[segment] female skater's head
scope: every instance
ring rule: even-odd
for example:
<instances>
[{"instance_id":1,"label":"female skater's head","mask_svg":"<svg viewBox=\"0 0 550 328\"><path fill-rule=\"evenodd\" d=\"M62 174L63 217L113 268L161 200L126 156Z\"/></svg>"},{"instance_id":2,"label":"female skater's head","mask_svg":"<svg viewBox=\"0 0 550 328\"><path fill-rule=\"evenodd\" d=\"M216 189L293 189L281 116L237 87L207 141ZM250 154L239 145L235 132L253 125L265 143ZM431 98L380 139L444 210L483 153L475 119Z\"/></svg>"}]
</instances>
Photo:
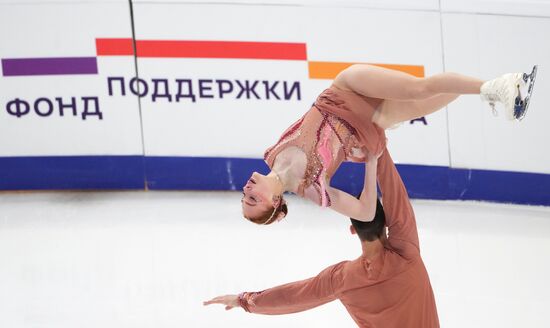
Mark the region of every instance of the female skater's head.
<instances>
[{"instance_id":1,"label":"female skater's head","mask_svg":"<svg viewBox=\"0 0 550 328\"><path fill-rule=\"evenodd\" d=\"M373 241L378 239L382 239L385 233L385 215L383 207L379 199L377 199L376 211L375 216L373 220L369 222L365 222L359 221L350 217L353 228L352 233L355 232L358 236L361 241Z\"/></svg>"},{"instance_id":2,"label":"female skater's head","mask_svg":"<svg viewBox=\"0 0 550 328\"><path fill-rule=\"evenodd\" d=\"M282 187L279 181L270 177L254 172L243 188L243 197L241 201L242 205L243 215L247 220L257 224L270 224L274 222L282 220L288 212L287 206L282 194Z\"/></svg>"}]
</instances>

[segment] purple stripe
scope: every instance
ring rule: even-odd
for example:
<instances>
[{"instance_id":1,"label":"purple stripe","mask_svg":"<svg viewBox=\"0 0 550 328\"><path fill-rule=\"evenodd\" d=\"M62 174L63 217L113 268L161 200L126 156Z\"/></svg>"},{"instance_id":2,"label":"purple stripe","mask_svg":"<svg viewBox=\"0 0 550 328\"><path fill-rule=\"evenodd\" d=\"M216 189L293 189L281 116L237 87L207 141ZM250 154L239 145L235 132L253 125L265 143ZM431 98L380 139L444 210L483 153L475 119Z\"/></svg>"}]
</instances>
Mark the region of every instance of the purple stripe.
<instances>
[{"instance_id":1,"label":"purple stripe","mask_svg":"<svg viewBox=\"0 0 550 328\"><path fill-rule=\"evenodd\" d=\"M3 76L20 76L43 75L65 75L88 74L97 74L98 72L96 57L70 57L68 58L30 58L8 59L2 59L2 64Z\"/></svg>"}]
</instances>

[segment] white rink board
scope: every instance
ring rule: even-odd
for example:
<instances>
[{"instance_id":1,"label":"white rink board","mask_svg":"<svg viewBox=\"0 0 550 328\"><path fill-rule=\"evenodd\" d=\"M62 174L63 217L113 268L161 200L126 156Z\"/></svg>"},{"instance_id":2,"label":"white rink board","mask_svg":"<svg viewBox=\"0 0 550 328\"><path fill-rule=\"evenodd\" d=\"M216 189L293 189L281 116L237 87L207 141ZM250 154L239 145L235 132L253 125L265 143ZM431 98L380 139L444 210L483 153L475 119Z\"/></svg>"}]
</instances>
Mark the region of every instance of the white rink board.
<instances>
[{"instance_id":1,"label":"white rink board","mask_svg":"<svg viewBox=\"0 0 550 328\"><path fill-rule=\"evenodd\" d=\"M10 141L0 143L0 156L82 155L129 155L142 154L141 130L137 97L131 96L114 98L108 95L107 76L135 76L135 66L133 56L121 57L98 57L98 75L90 75L0 76L0 135L0 139ZM0 58L35 58L96 57L96 38L131 38L132 34L128 2L116 3L82 3L78 4L56 3L25 5L0 4ZM54 101L54 112L49 117L40 117L33 112L32 101L42 97L53 99L60 96L66 104L71 102L71 97L75 97L78 116L73 116L70 109L65 109L65 114L62 118ZM98 97L102 120L92 115L83 120L81 114L84 107L81 97ZM8 113L5 105L16 98L28 101L31 105L30 113L19 118Z\"/></svg>"},{"instance_id":2,"label":"white rink board","mask_svg":"<svg viewBox=\"0 0 550 328\"><path fill-rule=\"evenodd\" d=\"M277 5L319 7L360 7L367 8L390 9L404 9L427 10L439 10L439 0L417 0L413 1L403 0L261 0L218 0L214 3L221 3L233 5L237 4L242 5ZM197 1L187 0L134 0L133 3L178 3L182 4L197 3Z\"/></svg>"},{"instance_id":3,"label":"white rink board","mask_svg":"<svg viewBox=\"0 0 550 328\"><path fill-rule=\"evenodd\" d=\"M510 17L486 15L443 14L443 24L446 70L459 72L489 79L507 72L530 71L533 64L540 64L533 96L527 116L520 124L506 121L503 114L495 118L487 105L480 102L477 97L463 97L449 106L449 119L451 162L453 167L546 173L550 173L550 154L544 145L550 138L549 122L550 84L547 67L550 67L550 48L546 31L550 31L550 19L542 18ZM525 47L520 47L517 42L525 43Z\"/></svg>"},{"instance_id":4,"label":"white rink board","mask_svg":"<svg viewBox=\"0 0 550 328\"><path fill-rule=\"evenodd\" d=\"M36 4L51 5L60 4L90 4L90 3L94 4L115 3L128 5L128 0L96 0L95 1L89 0L0 0L0 4L29 4L33 5Z\"/></svg>"},{"instance_id":5,"label":"white rink board","mask_svg":"<svg viewBox=\"0 0 550 328\"><path fill-rule=\"evenodd\" d=\"M146 4L136 3L135 7L136 35L137 40L180 40L286 42L307 43L307 61L384 63L390 64L423 65L427 75L443 71L438 14L425 12L385 11L360 8L323 8L222 5L162 4ZM180 78L198 79L275 80L301 82L302 100L280 101L233 99L197 99L196 104L189 101L175 102L142 100L146 155L247 157L260 158L265 149L274 143L287 127L307 111L317 95L330 84L330 80L309 80L306 61L281 61L237 59L138 58L139 76L148 82L152 78L166 78L170 81ZM428 118L429 125L415 124L390 133L392 151L398 161L417 164L448 165L446 117L443 111ZM421 154L417 151L420 144L430 147L430 152ZM411 27L403 30L402 25Z\"/></svg>"},{"instance_id":6,"label":"white rink board","mask_svg":"<svg viewBox=\"0 0 550 328\"><path fill-rule=\"evenodd\" d=\"M450 166L464 168L550 173L550 156L543 145L550 137L546 122L550 121L547 67L550 62L550 47L547 38L550 27L550 18L522 17L510 15L546 15L545 7L550 1L525 2L522 10L509 10L521 2L491 1L491 14L486 15L450 12L479 12L478 7L489 2L472 1L476 6L467 7L456 1L441 1L442 15L434 1L421 1L408 5L403 1L382 2L378 1L269 1L262 4L245 0L232 3L225 1L210 4L186 1L134 1L137 40L207 40L285 42L306 43L308 61L226 59L138 58L139 76L150 83L152 78L166 79L172 83L177 78L201 79L256 80L301 82L301 100L277 101L234 99L236 92L223 99L200 99L195 103L184 100L180 102L152 101L151 94L141 99L144 137L143 144L138 99L128 89L128 82L136 74L133 56L97 56L99 75L77 75L0 77L0 156L126 155L145 154L151 156L195 156L260 158L267 147L273 144L284 130L307 110L319 92L330 85L330 80L309 79L307 61L384 63L389 64L424 65L427 76L444 71L452 71L488 79L507 72L528 70L535 63L540 65L535 93L527 118L520 124L513 124L492 116L488 107L475 96L461 97L449 107L449 112L442 111L428 117L429 126L407 124L396 130L387 131L390 149L396 161L401 163ZM0 58L96 57L95 38L132 38L130 11L127 1L18 1L0 0ZM56 109L50 117L40 117L31 113L20 118L8 114L6 107L8 102L18 98L31 102L41 97L62 97L66 103L73 97L77 98L78 116L67 115L60 117ZM94 96L99 98L103 121L91 116L84 122L80 115L83 108L81 96ZM126 96L121 96L117 86L109 97L107 77L124 76L126 83Z\"/></svg>"},{"instance_id":7,"label":"white rink board","mask_svg":"<svg viewBox=\"0 0 550 328\"><path fill-rule=\"evenodd\" d=\"M441 11L452 13L452 12L493 14L519 16L550 17L550 0L441 0Z\"/></svg>"}]
</instances>

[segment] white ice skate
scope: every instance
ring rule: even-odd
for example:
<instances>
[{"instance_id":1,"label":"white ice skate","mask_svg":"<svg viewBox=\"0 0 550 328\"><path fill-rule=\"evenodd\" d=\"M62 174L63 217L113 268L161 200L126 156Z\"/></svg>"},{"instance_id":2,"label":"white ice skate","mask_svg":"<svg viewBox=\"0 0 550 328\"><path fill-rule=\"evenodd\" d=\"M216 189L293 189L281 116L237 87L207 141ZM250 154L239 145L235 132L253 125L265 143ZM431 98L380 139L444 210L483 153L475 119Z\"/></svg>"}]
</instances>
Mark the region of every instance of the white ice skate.
<instances>
[{"instance_id":1,"label":"white ice skate","mask_svg":"<svg viewBox=\"0 0 550 328\"><path fill-rule=\"evenodd\" d=\"M532 93L537 71L537 65L535 65L531 73L516 73L506 74L498 78L485 82L481 88L481 96L482 100L487 101L492 108L495 115L498 115L495 106L497 102L503 103L506 117L510 120L515 120L520 121L525 117L529 104Z\"/></svg>"}]
</instances>

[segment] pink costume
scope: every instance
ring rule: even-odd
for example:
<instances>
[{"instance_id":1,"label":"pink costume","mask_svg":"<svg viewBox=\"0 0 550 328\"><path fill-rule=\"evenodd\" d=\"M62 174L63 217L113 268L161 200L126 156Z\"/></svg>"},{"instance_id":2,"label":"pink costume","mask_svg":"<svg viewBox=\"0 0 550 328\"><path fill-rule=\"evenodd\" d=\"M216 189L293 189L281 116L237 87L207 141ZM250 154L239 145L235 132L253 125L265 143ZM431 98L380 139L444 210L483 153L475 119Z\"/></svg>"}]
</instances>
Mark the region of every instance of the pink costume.
<instances>
[{"instance_id":1,"label":"pink costume","mask_svg":"<svg viewBox=\"0 0 550 328\"><path fill-rule=\"evenodd\" d=\"M438 328L439 324L435 301L428 275L420 255L418 234L413 210L404 185L387 150L378 160L378 180L381 192L389 235L383 250L375 256L369 259L364 256L352 261L346 261L330 266L313 278L283 285L259 292L243 293L239 296L240 305L248 312L263 314L284 314L304 311L338 299L340 300L359 327L400 328L404 327L425 328Z\"/></svg>"},{"instance_id":2,"label":"pink costume","mask_svg":"<svg viewBox=\"0 0 550 328\"><path fill-rule=\"evenodd\" d=\"M320 94L311 108L306 112L304 116L286 130L275 145L266 150L264 158L271 169L279 153L289 147L298 147L307 155L307 164L305 173L298 189L298 194L303 197L314 194L318 204L325 207L330 206L330 198L326 190L327 185L333 175L343 161L365 162L367 153L378 153L384 149L386 142L385 131L372 122L372 117L376 109L383 100L362 96L352 91L345 91L332 86Z\"/></svg>"}]
</instances>

